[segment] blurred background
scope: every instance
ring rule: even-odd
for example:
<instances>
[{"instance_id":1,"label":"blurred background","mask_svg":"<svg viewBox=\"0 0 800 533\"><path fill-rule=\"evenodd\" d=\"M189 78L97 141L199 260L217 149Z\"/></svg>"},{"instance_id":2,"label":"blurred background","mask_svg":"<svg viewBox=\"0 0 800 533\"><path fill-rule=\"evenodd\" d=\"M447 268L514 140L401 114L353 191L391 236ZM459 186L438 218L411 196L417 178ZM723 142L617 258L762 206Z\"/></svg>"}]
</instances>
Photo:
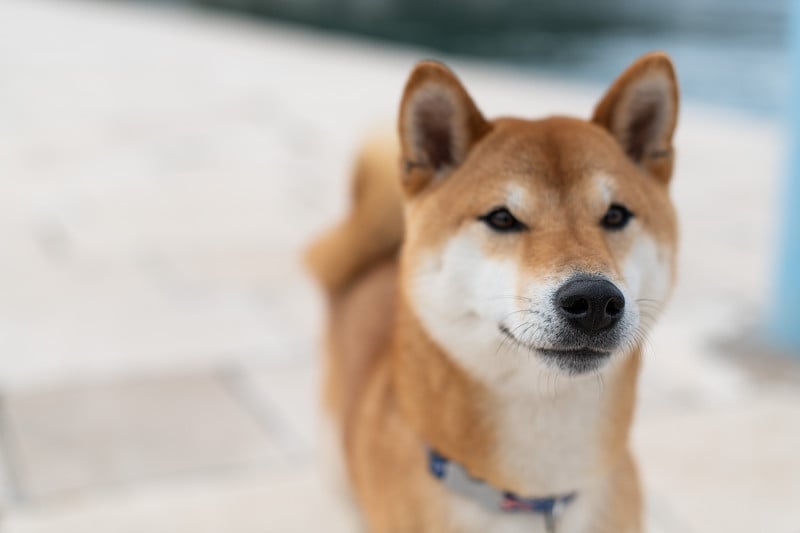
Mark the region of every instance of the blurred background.
<instances>
[{"instance_id":1,"label":"blurred background","mask_svg":"<svg viewBox=\"0 0 800 533\"><path fill-rule=\"evenodd\" d=\"M323 318L320 298L297 257L308 240L345 213L350 162L360 140L377 128L391 127L405 77L416 60L433 57L454 67L486 115L588 115L606 87L634 58L651 49L664 49L674 57L683 91L673 191L682 231L679 285L647 348L633 439L647 498L649 531L800 533L800 187L797 136L800 108L791 98L800 88L800 21L790 0L560 0L439 0L217 0L175 1L3 0L0 4L0 513L2 533L355 531L356 525L344 497L326 482L316 459L317 358Z\"/></svg>"},{"instance_id":2,"label":"blurred background","mask_svg":"<svg viewBox=\"0 0 800 533\"><path fill-rule=\"evenodd\" d=\"M596 2L584 0L502 0L496 3L473 0L448 0L435 2L415 0L187 0L189 4L303 25L330 32L357 34L382 41L418 45L440 54L458 55L511 66L522 72L545 74L567 80L605 82L619 74L620 64L643 50L666 49L681 66L681 80L686 96L721 105L727 105L762 113L777 113L782 108L787 89L787 34L788 0L677 0L670 2L651 0L604 0Z\"/></svg>"}]
</instances>

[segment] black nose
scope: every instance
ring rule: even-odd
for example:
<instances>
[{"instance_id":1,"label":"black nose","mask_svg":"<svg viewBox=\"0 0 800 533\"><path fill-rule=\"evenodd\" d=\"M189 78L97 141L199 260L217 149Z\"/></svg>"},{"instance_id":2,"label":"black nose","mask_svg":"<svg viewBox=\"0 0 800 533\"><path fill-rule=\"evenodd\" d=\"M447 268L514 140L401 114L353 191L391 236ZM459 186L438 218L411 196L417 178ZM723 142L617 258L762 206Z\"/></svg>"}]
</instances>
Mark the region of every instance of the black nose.
<instances>
[{"instance_id":1,"label":"black nose","mask_svg":"<svg viewBox=\"0 0 800 533\"><path fill-rule=\"evenodd\" d=\"M601 279L579 279L567 282L555 294L555 301L560 313L571 325L587 334L594 334L613 327L623 315L625 300L623 295L612 282Z\"/></svg>"}]
</instances>

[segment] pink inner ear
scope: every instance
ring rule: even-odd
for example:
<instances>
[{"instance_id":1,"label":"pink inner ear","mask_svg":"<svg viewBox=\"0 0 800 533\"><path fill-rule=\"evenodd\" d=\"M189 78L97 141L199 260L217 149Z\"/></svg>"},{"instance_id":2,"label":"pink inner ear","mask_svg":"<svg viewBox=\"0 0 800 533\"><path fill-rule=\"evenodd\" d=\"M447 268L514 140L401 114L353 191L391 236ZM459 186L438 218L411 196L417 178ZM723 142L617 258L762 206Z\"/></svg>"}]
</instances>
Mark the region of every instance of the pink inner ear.
<instances>
[{"instance_id":1,"label":"pink inner ear","mask_svg":"<svg viewBox=\"0 0 800 533\"><path fill-rule=\"evenodd\" d=\"M422 159L435 169L455 165L455 155L453 151L453 123L455 115L451 98L446 92L437 88L431 89L421 89L419 94L413 100L410 111L411 132L411 142L417 159Z\"/></svg>"}]
</instances>

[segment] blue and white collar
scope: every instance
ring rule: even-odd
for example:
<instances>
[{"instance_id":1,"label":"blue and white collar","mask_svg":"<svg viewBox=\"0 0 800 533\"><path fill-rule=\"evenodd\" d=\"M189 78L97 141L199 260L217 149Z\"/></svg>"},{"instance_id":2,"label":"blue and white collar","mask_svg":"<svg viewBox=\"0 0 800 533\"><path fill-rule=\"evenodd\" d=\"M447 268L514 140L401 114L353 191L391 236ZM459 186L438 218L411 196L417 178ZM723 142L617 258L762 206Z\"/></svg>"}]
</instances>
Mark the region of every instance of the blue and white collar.
<instances>
[{"instance_id":1,"label":"blue and white collar","mask_svg":"<svg viewBox=\"0 0 800 533\"><path fill-rule=\"evenodd\" d=\"M428 453L428 465L431 474L443 483L445 487L480 504L485 508L491 511L518 512L528 512L543 515L548 533L554 533L556 529L556 521L566 506L576 498L576 493L572 493L541 498L525 498L508 491L499 490L470 475L462 465L451 461L429 448Z\"/></svg>"}]
</instances>

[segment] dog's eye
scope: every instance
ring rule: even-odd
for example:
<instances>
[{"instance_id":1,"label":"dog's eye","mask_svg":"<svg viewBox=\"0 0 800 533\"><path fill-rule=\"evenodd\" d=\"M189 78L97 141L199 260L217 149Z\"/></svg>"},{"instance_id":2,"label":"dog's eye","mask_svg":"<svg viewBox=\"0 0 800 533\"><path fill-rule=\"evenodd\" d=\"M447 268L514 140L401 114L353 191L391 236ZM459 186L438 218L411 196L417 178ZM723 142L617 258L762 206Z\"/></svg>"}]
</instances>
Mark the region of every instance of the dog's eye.
<instances>
[{"instance_id":1,"label":"dog's eye","mask_svg":"<svg viewBox=\"0 0 800 533\"><path fill-rule=\"evenodd\" d=\"M494 209L485 215L478 218L481 220L494 230L500 232L507 232L520 231L526 229L526 226L516 219L506 207L500 207Z\"/></svg>"},{"instance_id":2,"label":"dog's eye","mask_svg":"<svg viewBox=\"0 0 800 533\"><path fill-rule=\"evenodd\" d=\"M624 206L617 204L612 204L602 219L601 223L604 228L611 230L618 230L624 228L633 216L633 213Z\"/></svg>"}]
</instances>

